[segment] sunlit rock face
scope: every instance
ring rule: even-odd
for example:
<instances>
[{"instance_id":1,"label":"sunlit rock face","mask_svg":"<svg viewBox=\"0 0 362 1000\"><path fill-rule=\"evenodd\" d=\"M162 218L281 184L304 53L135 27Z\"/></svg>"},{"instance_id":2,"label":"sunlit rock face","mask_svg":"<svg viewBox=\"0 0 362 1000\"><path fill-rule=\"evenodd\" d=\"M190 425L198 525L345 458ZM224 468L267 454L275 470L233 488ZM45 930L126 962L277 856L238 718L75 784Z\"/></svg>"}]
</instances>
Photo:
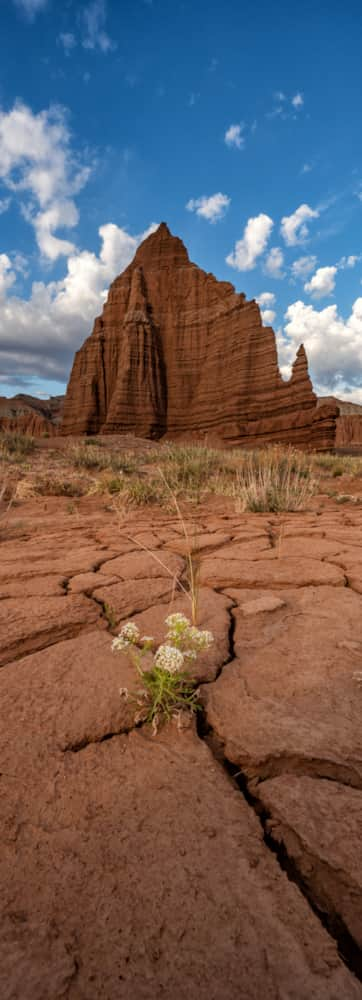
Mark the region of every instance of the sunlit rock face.
<instances>
[{"instance_id":1,"label":"sunlit rock face","mask_svg":"<svg viewBox=\"0 0 362 1000\"><path fill-rule=\"evenodd\" d=\"M65 400L62 434L120 433L131 432L144 437L202 437L228 444L255 444L279 441L309 448L330 448L334 446L336 409L330 406L317 408L304 349L300 346L289 382L284 382L279 372L275 336L272 328L263 326L258 305L236 292L230 283L219 281L192 263L181 240L171 234L165 223L139 246L132 264L112 283L101 317L97 318L91 335L76 354Z\"/></svg>"}]
</instances>

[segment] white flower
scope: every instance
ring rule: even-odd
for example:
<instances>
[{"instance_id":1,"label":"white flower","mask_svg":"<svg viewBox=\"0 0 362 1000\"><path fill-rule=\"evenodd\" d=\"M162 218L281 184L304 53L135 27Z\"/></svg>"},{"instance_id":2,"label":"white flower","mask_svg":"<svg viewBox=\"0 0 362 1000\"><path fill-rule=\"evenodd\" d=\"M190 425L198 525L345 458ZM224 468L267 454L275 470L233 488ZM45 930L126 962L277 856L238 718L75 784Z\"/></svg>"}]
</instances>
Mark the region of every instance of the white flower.
<instances>
[{"instance_id":1,"label":"white flower","mask_svg":"<svg viewBox=\"0 0 362 1000\"><path fill-rule=\"evenodd\" d=\"M125 650L130 646L135 644L139 640L140 634L138 627L133 622L127 622L122 628L119 634L112 642L112 651L121 651Z\"/></svg>"},{"instance_id":2,"label":"white flower","mask_svg":"<svg viewBox=\"0 0 362 1000\"><path fill-rule=\"evenodd\" d=\"M122 651L128 649L131 644L129 640L125 639L120 635L113 639L111 646L113 652L116 651Z\"/></svg>"},{"instance_id":3,"label":"white flower","mask_svg":"<svg viewBox=\"0 0 362 1000\"><path fill-rule=\"evenodd\" d=\"M169 672L167 673L175 674L179 673L182 669L184 662L184 657L180 650L174 647L165 644L160 646L155 654L154 661L155 666L162 670Z\"/></svg>"},{"instance_id":4,"label":"white flower","mask_svg":"<svg viewBox=\"0 0 362 1000\"><path fill-rule=\"evenodd\" d=\"M128 640L132 643L136 642L140 636L140 632L136 624L130 621L125 624L122 628L120 634L122 637Z\"/></svg>"},{"instance_id":5,"label":"white flower","mask_svg":"<svg viewBox=\"0 0 362 1000\"><path fill-rule=\"evenodd\" d=\"M213 635L210 631L206 630L199 630L196 626L191 626L188 631L188 640L192 643L196 650L200 651L206 649L212 644L213 640Z\"/></svg>"},{"instance_id":6,"label":"white flower","mask_svg":"<svg viewBox=\"0 0 362 1000\"><path fill-rule=\"evenodd\" d=\"M178 628L180 626L189 627L190 623L186 616L183 614L177 612L170 615L165 619L165 623L172 629Z\"/></svg>"}]
</instances>

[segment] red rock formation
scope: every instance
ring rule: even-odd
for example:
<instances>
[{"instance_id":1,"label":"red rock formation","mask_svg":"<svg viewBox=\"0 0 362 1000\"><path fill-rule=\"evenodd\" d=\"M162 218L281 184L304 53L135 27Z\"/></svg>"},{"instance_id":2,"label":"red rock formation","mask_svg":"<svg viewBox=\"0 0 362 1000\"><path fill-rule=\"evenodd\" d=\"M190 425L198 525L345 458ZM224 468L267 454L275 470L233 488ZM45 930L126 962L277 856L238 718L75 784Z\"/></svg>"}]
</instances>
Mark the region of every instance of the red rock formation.
<instances>
[{"instance_id":1,"label":"red rock formation","mask_svg":"<svg viewBox=\"0 0 362 1000\"><path fill-rule=\"evenodd\" d=\"M355 414L351 415L346 415L342 414L337 420L336 433L336 447L343 448L362 448L362 415Z\"/></svg>"},{"instance_id":2,"label":"red rock formation","mask_svg":"<svg viewBox=\"0 0 362 1000\"><path fill-rule=\"evenodd\" d=\"M29 412L21 416L13 417L0 417L0 431L5 431L16 432L29 435L34 437L53 436L57 435L57 427L50 421L38 414Z\"/></svg>"},{"instance_id":3,"label":"red rock formation","mask_svg":"<svg viewBox=\"0 0 362 1000\"><path fill-rule=\"evenodd\" d=\"M332 404L338 406L339 412L339 416L336 423L336 437L335 444L337 448L351 449L362 448L362 406L356 403L339 399L335 397L331 396L329 397L319 397L317 405L320 406L327 404Z\"/></svg>"},{"instance_id":4,"label":"red rock formation","mask_svg":"<svg viewBox=\"0 0 362 1000\"><path fill-rule=\"evenodd\" d=\"M76 355L65 399L62 434L134 432L147 437L203 435L227 444L254 444L277 441L315 448L331 448L334 444L336 408L330 407L317 409L303 346L299 350L290 381L284 382L279 372L275 336L271 327L263 327L258 306L236 292L229 282L220 282L190 262L183 242L171 235L166 225L162 223L158 230L144 241L131 264L112 284L102 315L96 320L93 332Z\"/></svg>"},{"instance_id":5,"label":"red rock formation","mask_svg":"<svg viewBox=\"0 0 362 1000\"><path fill-rule=\"evenodd\" d=\"M0 396L0 431L7 431L23 433L33 436L54 436L57 432L57 428L60 421L63 397L52 397L47 400L40 400L34 397L23 394L19 394L10 398Z\"/></svg>"}]
</instances>

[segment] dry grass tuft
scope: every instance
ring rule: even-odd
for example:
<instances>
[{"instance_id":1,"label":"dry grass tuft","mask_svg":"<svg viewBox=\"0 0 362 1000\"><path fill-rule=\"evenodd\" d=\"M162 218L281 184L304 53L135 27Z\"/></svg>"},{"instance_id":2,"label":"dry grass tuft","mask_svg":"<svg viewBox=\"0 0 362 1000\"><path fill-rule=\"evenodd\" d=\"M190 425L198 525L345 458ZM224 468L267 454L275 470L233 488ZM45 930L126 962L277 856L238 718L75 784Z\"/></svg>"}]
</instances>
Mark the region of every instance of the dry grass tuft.
<instances>
[{"instance_id":1,"label":"dry grass tuft","mask_svg":"<svg viewBox=\"0 0 362 1000\"><path fill-rule=\"evenodd\" d=\"M34 439L29 435L22 434L18 432L0 432L0 459L15 462L21 462L26 457L34 451L35 445Z\"/></svg>"},{"instance_id":2,"label":"dry grass tuft","mask_svg":"<svg viewBox=\"0 0 362 1000\"><path fill-rule=\"evenodd\" d=\"M266 450L249 453L243 470L237 473L234 488L234 496L236 500L238 510L242 512L275 512L305 510L316 489L316 482L313 476L311 463L308 457L292 448L284 449L278 446L273 446Z\"/></svg>"}]
</instances>

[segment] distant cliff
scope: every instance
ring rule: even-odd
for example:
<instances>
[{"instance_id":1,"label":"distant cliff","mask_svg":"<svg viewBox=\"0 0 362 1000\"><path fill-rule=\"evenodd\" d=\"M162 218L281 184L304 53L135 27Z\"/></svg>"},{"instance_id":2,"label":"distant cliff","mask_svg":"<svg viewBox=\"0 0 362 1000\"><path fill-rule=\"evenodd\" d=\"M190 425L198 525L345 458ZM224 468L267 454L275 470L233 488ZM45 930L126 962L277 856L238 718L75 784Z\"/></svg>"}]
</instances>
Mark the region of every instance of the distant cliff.
<instances>
[{"instance_id":1,"label":"distant cliff","mask_svg":"<svg viewBox=\"0 0 362 1000\"><path fill-rule=\"evenodd\" d=\"M64 397L60 396L54 397L44 400L24 394L18 394L11 398L0 397L0 430L17 431L35 436L41 436L45 434L53 435L57 433L60 422Z\"/></svg>"}]
</instances>

